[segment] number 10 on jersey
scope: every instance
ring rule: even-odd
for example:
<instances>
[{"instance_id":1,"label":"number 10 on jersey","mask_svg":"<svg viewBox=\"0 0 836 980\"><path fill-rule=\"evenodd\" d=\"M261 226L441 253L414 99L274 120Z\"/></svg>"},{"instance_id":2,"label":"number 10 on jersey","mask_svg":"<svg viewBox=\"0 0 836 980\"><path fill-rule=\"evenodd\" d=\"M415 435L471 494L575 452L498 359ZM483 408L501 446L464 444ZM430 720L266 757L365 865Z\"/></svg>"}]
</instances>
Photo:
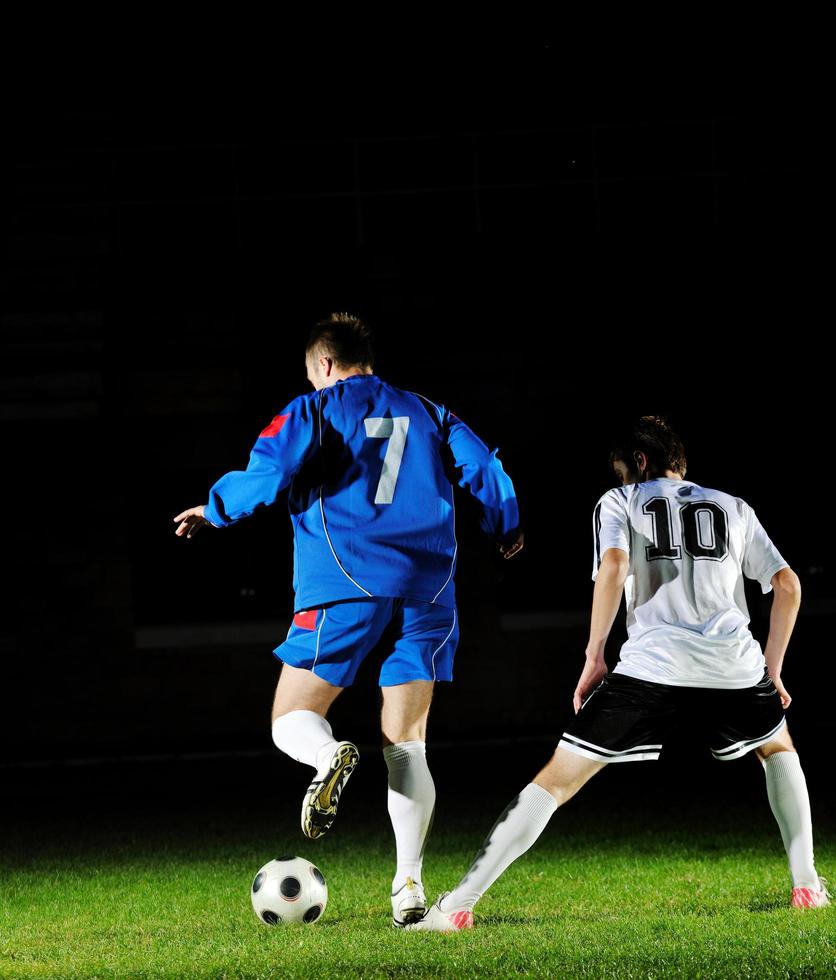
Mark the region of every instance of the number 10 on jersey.
<instances>
[{"instance_id":1,"label":"number 10 on jersey","mask_svg":"<svg viewBox=\"0 0 836 980\"><path fill-rule=\"evenodd\" d=\"M368 418L364 420L367 438L380 438L389 440L375 497L374 504L392 504L403 456L409 424L409 416L390 418Z\"/></svg>"}]
</instances>

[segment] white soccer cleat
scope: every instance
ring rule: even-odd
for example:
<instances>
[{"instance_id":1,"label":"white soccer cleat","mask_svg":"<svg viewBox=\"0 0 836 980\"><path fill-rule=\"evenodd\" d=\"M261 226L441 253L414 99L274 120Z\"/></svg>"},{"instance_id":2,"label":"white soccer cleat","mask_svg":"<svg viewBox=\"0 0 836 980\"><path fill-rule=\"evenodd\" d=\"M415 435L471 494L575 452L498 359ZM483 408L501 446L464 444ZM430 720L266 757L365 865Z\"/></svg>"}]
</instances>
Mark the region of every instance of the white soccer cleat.
<instances>
[{"instance_id":1,"label":"white soccer cleat","mask_svg":"<svg viewBox=\"0 0 836 980\"><path fill-rule=\"evenodd\" d=\"M406 926L407 930L416 931L453 932L474 928L473 914L471 910L464 909L451 912L445 912L440 909L440 903L450 892L444 892L435 902L421 919Z\"/></svg>"},{"instance_id":2,"label":"white soccer cleat","mask_svg":"<svg viewBox=\"0 0 836 980\"><path fill-rule=\"evenodd\" d=\"M829 906L831 897L827 889L824 879L819 878L819 888L815 889L803 887L794 887L792 891L792 898L791 903L792 907L800 909L808 909Z\"/></svg>"},{"instance_id":3,"label":"white soccer cleat","mask_svg":"<svg viewBox=\"0 0 836 980\"><path fill-rule=\"evenodd\" d=\"M422 884L414 881L411 877L407 877L405 884L395 893L391 895L393 926L402 928L421 919L426 914L427 904Z\"/></svg>"},{"instance_id":4,"label":"white soccer cleat","mask_svg":"<svg viewBox=\"0 0 836 980\"><path fill-rule=\"evenodd\" d=\"M318 778L311 783L306 793L302 806L301 823L302 830L306 837L316 839L324 835L330 828L336 816L338 802L344 786L359 761L359 752L353 743L344 741L337 744L328 769L322 778Z\"/></svg>"}]
</instances>

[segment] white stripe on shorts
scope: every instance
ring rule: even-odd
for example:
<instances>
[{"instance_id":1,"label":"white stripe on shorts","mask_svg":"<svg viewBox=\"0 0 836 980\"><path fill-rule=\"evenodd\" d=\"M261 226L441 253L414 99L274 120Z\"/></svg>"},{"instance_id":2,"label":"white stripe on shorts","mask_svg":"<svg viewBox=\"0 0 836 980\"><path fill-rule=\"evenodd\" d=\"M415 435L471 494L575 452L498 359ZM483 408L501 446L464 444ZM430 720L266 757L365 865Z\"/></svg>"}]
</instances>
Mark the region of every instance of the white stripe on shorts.
<instances>
[{"instance_id":1,"label":"white stripe on shorts","mask_svg":"<svg viewBox=\"0 0 836 980\"><path fill-rule=\"evenodd\" d=\"M647 761L658 760L662 745L640 745L619 751L607 749L571 735L566 735L558 742L558 747L562 747L586 758L606 762Z\"/></svg>"},{"instance_id":2,"label":"white stripe on shorts","mask_svg":"<svg viewBox=\"0 0 836 980\"><path fill-rule=\"evenodd\" d=\"M769 732L763 736L748 740L743 740L721 749L711 749L712 755L720 761L724 761L739 758L768 741L786 725L786 719L782 718L778 725Z\"/></svg>"}]
</instances>

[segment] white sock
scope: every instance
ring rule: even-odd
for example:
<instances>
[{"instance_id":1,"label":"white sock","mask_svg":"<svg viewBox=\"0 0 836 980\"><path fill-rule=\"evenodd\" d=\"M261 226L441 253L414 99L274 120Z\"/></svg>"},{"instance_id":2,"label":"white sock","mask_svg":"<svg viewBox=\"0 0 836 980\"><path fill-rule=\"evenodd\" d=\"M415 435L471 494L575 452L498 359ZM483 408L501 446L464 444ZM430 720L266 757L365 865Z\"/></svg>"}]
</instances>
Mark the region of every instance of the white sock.
<instances>
[{"instance_id":1,"label":"white sock","mask_svg":"<svg viewBox=\"0 0 836 980\"><path fill-rule=\"evenodd\" d=\"M557 807L557 802L549 792L535 783L529 783L508 806L500 816L481 848L470 868L457 886L443 901L442 911L449 912L472 908L490 886L514 860L527 851L540 836Z\"/></svg>"},{"instance_id":2,"label":"white sock","mask_svg":"<svg viewBox=\"0 0 836 980\"><path fill-rule=\"evenodd\" d=\"M432 823L436 798L435 786L426 761L426 747L424 741L409 741L385 746L383 752L388 771L388 809L396 840L397 869L392 884L392 894L401 889L408 876L420 883L424 849Z\"/></svg>"},{"instance_id":3,"label":"white sock","mask_svg":"<svg viewBox=\"0 0 836 980\"><path fill-rule=\"evenodd\" d=\"M272 737L275 744L279 749L297 761L313 767L317 770L317 775L322 775L329 763L338 742L333 736L331 726L324 717L315 712L307 710L296 710L283 715L275 720L272 727Z\"/></svg>"},{"instance_id":4,"label":"white sock","mask_svg":"<svg viewBox=\"0 0 836 980\"><path fill-rule=\"evenodd\" d=\"M814 863L811 812L806 782L797 752L782 751L770 755L763 762L770 805L779 827L788 858L793 887L821 888Z\"/></svg>"}]
</instances>

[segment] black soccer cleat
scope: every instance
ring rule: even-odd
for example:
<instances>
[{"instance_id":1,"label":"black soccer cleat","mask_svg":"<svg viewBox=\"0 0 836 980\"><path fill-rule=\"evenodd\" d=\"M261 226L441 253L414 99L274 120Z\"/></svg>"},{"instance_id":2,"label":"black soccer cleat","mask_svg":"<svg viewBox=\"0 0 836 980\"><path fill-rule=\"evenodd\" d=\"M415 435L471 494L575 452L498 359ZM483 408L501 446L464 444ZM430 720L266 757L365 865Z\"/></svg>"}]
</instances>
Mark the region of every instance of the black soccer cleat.
<instances>
[{"instance_id":1,"label":"black soccer cleat","mask_svg":"<svg viewBox=\"0 0 836 980\"><path fill-rule=\"evenodd\" d=\"M311 839L316 839L323 836L330 828L336 816L337 806L343 787L359 761L359 751L353 743L343 741L339 743L336 748L327 771L323 777L311 783L304 798L301 817L302 834Z\"/></svg>"}]
</instances>

